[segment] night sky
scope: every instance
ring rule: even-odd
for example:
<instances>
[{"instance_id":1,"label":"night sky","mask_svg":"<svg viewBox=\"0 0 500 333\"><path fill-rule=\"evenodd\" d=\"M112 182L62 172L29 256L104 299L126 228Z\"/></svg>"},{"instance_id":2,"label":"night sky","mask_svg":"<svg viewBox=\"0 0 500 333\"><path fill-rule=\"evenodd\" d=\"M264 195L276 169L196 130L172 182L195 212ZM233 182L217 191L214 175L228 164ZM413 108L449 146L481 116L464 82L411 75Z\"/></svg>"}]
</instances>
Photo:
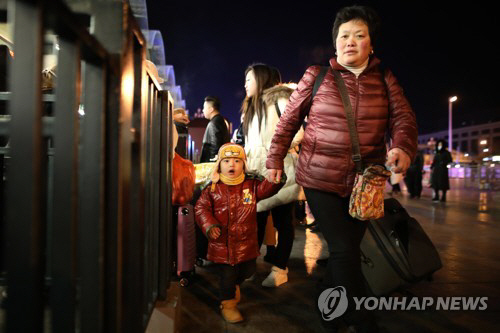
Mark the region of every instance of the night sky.
<instances>
[{"instance_id":1,"label":"night sky","mask_svg":"<svg viewBox=\"0 0 500 333\"><path fill-rule=\"evenodd\" d=\"M208 1L204 3L189 1L148 0L147 4L150 30L161 30L164 42L166 63L174 65L177 84L182 87L183 97L192 116L202 104L205 95L215 95L221 99L221 113L232 121L235 129L239 122L239 109L244 96L244 71L250 63L261 62L278 67L284 81L298 82L309 65L326 64L334 54L331 31L337 9L354 2L342 1L259 2L255 1ZM497 98L500 94L498 81L500 77L499 18L496 11L489 7L482 8L471 2L453 7L433 6L437 1L423 3L406 1L394 2L381 1L375 2L361 1L355 3L371 5L381 17L382 25L380 37L374 48L376 56L396 75L417 116L420 134L448 128L448 96L458 95L458 101L453 104L454 127L500 121L500 115Z\"/></svg>"}]
</instances>

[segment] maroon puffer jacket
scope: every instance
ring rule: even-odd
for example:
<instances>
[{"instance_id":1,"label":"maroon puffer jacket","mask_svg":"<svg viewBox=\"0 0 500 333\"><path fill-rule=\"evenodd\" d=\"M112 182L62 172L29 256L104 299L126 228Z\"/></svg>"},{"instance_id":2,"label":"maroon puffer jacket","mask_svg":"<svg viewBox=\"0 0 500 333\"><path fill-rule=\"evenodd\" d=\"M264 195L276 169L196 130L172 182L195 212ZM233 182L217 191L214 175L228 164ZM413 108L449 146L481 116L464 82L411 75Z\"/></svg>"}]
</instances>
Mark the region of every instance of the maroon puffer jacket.
<instances>
[{"instance_id":1,"label":"maroon puffer jacket","mask_svg":"<svg viewBox=\"0 0 500 333\"><path fill-rule=\"evenodd\" d=\"M307 113L315 79L320 70L320 66L313 66L308 68L291 97L276 129L266 163L267 169L283 169L283 162L293 137L307 115L308 122L303 139L296 172L296 182L306 188L312 188L335 193L345 197L351 194L355 176L355 167L351 157L351 146L347 121L341 98L332 73L328 72L315 96L309 112ZM377 163L384 164L386 155L385 135L388 130L392 140L392 148L401 148L413 160L417 147L417 126L415 116L396 79L389 70L385 70L385 81L378 65L380 61L375 58L370 59L368 66L358 78L352 73L337 63L336 59L332 58L329 65L340 71L347 87L356 122L363 164Z\"/></svg>"},{"instance_id":2,"label":"maroon puffer jacket","mask_svg":"<svg viewBox=\"0 0 500 333\"><path fill-rule=\"evenodd\" d=\"M286 181L286 177L278 184L271 183L260 177L256 176L252 178L247 175L245 181L238 185L227 185L219 181L212 193L210 185L204 189L195 206L195 215L196 221L205 235L213 225L221 228L221 235L215 240L209 240L207 259L214 262L234 265L258 257L259 253L257 235L257 228L256 205L258 201L272 196L278 192Z\"/></svg>"}]
</instances>

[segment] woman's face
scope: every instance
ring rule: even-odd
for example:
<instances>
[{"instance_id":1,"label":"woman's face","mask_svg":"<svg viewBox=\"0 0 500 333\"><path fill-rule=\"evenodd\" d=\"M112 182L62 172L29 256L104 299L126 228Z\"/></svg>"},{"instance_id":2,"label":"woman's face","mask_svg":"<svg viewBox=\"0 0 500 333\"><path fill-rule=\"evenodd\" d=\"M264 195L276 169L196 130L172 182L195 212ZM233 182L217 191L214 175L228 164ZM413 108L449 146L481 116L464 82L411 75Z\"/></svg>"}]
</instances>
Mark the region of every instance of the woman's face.
<instances>
[{"instance_id":1,"label":"woman's face","mask_svg":"<svg viewBox=\"0 0 500 333\"><path fill-rule=\"evenodd\" d=\"M255 96L257 93L257 83L253 70L251 70L246 74L245 83L246 96L249 97Z\"/></svg>"},{"instance_id":2,"label":"woman's face","mask_svg":"<svg viewBox=\"0 0 500 333\"><path fill-rule=\"evenodd\" d=\"M238 158L225 158L221 160L220 165L220 170L223 175L229 178L235 178L239 177L242 173L243 172L244 164L243 160L242 160Z\"/></svg>"},{"instance_id":3,"label":"woman's face","mask_svg":"<svg viewBox=\"0 0 500 333\"><path fill-rule=\"evenodd\" d=\"M337 61L341 64L354 67L361 66L367 60L372 49L368 26L362 20L352 20L340 25L336 41Z\"/></svg>"}]
</instances>

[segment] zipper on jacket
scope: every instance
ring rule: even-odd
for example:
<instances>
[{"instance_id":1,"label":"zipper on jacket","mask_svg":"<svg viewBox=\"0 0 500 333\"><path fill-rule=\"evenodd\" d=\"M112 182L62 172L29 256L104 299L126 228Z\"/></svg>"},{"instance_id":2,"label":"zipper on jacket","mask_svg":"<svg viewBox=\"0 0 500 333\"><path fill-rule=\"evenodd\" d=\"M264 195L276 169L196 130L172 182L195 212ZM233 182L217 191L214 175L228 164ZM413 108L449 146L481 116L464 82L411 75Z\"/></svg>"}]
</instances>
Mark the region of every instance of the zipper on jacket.
<instances>
[{"instance_id":1,"label":"zipper on jacket","mask_svg":"<svg viewBox=\"0 0 500 333\"><path fill-rule=\"evenodd\" d=\"M307 164L307 169L309 169L310 164L312 160L313 156L315 152L316 143L317 137L315 136L313 143L312 151L311 152L311 156L310 156L308 161Z\"/></svg>"}]
</instances>

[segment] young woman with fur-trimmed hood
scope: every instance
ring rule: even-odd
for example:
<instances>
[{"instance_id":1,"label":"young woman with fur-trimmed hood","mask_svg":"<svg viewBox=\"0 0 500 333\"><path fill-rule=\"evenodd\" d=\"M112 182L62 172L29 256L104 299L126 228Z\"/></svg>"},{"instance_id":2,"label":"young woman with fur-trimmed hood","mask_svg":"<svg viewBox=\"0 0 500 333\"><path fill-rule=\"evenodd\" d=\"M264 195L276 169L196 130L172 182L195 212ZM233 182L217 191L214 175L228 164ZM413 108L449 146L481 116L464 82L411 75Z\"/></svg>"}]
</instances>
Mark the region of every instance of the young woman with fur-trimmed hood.
<instances>
[{"instance_id":1,"label":"young woman with fur-trimmed hood","mask_svg":"<svg viewBox=\"0 0 500 333\"><path fill-rule=\"evenodd\" d=\"M245 83L246 97L242 104L243 128L245 140L245 151L247 155L247 169L267 178L268 173L265 164L273 135L280 118L280 113L284 111L289 97L294 90L280 83L281 79L278 69L262 64L252 64L245 72ZM294 138L284 162L284 170L288 177L286 184L278 193L270 198L260 201L257 206L259 231L258 235L259 245L262 244L268 215L272 213L273 223L278 232L278 246L268 246L266 255L264 259L274 265L270 274L261 285L268 287L275 287L287 282L287 265L293 244L294 234L292 211L293 202L298 199L299 187L295 181L295 168L298 156L293 148L299 144L303 134L301 129Z\"/></svg>"}]
</instances>

